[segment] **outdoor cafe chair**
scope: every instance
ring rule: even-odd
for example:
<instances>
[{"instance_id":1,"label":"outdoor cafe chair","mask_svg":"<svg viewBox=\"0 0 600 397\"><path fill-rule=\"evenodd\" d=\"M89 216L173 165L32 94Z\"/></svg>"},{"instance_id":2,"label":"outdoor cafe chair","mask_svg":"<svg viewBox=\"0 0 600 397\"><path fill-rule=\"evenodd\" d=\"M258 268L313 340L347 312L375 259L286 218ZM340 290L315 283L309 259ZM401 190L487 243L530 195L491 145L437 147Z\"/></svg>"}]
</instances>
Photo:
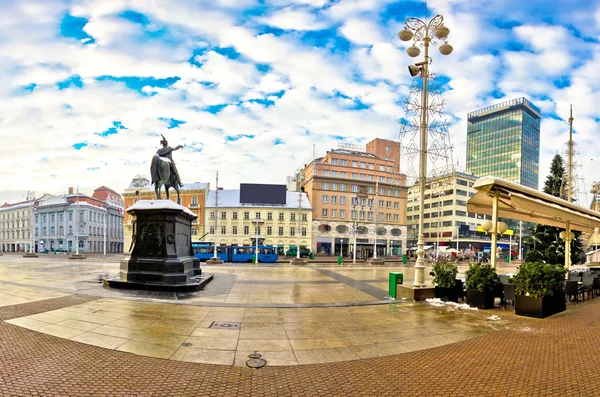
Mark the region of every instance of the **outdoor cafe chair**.
<instances>
[{"instance_id":1,"label":"outdoor cafe chair","mask_svg":"<svg viewBox=\"0 0 600 397\"><path fill-rule=\"evenodd\" d=\"M594 295L593 283L595 278L593 275L589 274L586 273L582 279L583 284L582 286L582 290L586 293L588 294L588 300L590 299L590 295L592 299Z\"/></svg>"},{"instance_id":2,"label":"outdoor cafe chair","mask_svg":"<svg viewBox=\"0 0 600 397\"><path fill-rule=\"evenodd\" d=\"M584 300L583 289L580 285L579 287L578 281L567 281L566 286L566 294L569 300L572 301L572 297L575 296L575 300L578 304L580 294L582 296L582 300Z\"/></svg>"},{"instance_id":3,"label":"outdoor cafe chair","mask_svg":"<svg viewBox=\"0 0 600 397\"><path fill-rule=\"evenodd\" d=\"M503 283L502 285L504 298L503 301L503 308L506 309L507 300L508 302L509 300L514 309L515 299L515 284Z\"/></svg>"}]
</instances>

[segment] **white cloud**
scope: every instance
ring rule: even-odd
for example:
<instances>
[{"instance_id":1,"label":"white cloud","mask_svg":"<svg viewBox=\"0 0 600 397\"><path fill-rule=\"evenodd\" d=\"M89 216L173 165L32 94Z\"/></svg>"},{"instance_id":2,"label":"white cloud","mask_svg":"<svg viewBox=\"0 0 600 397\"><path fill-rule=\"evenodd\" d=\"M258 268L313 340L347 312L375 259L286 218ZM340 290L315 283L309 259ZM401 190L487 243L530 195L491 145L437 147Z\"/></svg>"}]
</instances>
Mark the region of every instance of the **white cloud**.
<instances>
[{"instance_id":1,"label":"white cloud","mask_svg":"<svg viewBox=\"0 0 600 397\"><path fill-rule=\"evenodd\" d=\"M268 17L258 19L262 22L268 25L282 29L303 31L314 30L320 30L326 28L328 24L318 20L317 16L313 13L303 9L297 9L292 7L283 8L285 9L278 10Z\"/></svg>"},{"instance_id":2,"label":"white cloud","mask_svg":"<svg viewBox=\"0 0 600 397\"><path fill-rule=\"evenodd\" d=\"M405 45L394 36L403 24L380 15L391 0L271 0L271 10L265 17L243 11L256 1L158 0L77 1L69 7L60 0L8 2L6 11L0 14L0 127L14 154L0 157L0 202L32 189L38 192L64 192L67 186L78 184L88 193L101 184L122 190L136 173L148 174L149 160L158 145L158 133L164 133L171 143L205 148L200 153L185 149L175 155L184 181L211 181L219 168L224 186L233 188L240 182L285 182L285 177L312 157L312 144L316 144L317 156L338 145L335 136L345 136L353 143L378 137L398 139L398 119L404 116L402 104L412 81L405 68L415 61L404 53ZM518 28L498 27L489 21L497 10L505 10L505 5L459 1L431 1L436 10L442 10L451 32L449 39L456 51L444 58L432 47L432 69L449 80L444 94L455 158L464 165L467 112L518 96L527 96L544 111L540 171L542 184L552 155L566 142L568 105L574 105L576 138L583 162L598 161L595 139L600 111L594 104L600 102L600 78L596 71L600 53L599 45L577 38L558 24L543 23L519 7L512 13L520 18ZM146 86L144 96L120 82L94 80L101 75L165 78L177 76L181 79L168 88ZM96 45L86 45L75 39L57 37L65 12L90 19L84 30L96 39ZM164 28L164 36L149 38L142 27L117 16L127 9L147 15L154 28ZM318 29L336 26L339 37L323 38L322 43L303 43L297 30ZM259 34L255 28L262 17L285 31L281 35ZM84 88L57 89L55 83L76 74L84 80ZM233 47L241 56L233 60L210 50L214 47ZM106 137L96 135L112 126L118 120L128 129ZM172 130L158 117L181 119L187 122ZM348 53L333 45L344 38L357 45ZM201 110L209 105L229 104L216 115ZM524 44L525 51L504 49L507 41ZM200 67L186 62L199 47L206 50L195 58ZM589 182L594 179L594 168L587 165L582 169ZM32 83L40 85L32 93L21 88ZM554 79L563 79L568 86L557 89ZM89 145L76 152L71 145L83 142ZM264 99L274 102L268 108L254 101ZM582 20L583 8L572 13ZM269 65L260 73L256 63ZM369 109L354 110L359 102ZM284 91L280 99L272 93ZM274 146L275 139L284 143Z\"/></svg>"},{"instance_id":3,"label":"white cloud","mask_svg":"<svg viewBox=\"0 0 600 397\"><path fill-rule=\"evenodd\" d=\"M356 44L363 45L371 45L383 41L379 30L379 26L371 21L364 19L351 18L346 21L340 29L340 32L350 41Z\"/></svg>"}]
</instances>

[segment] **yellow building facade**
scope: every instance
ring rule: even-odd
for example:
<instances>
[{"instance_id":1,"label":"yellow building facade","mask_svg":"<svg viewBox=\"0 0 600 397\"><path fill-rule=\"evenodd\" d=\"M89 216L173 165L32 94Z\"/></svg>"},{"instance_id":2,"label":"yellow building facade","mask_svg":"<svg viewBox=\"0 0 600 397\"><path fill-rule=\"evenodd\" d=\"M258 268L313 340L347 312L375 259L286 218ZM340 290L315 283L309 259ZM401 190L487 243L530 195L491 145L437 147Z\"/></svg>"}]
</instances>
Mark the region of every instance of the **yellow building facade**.
<instances>
[{"instance_id":1,"label":"yellow building facade","mask_svg":"<svg viewBox=\"0 0 600 397\"><path fill-rule=\"evenodd\" d=\"M205 203L208 190L210 185L208 183L197 182L184 184L180 189L180 200L179 204L188 208L198 216L192 226L192 241L199 241L205 233ZM139 176L133 179L129 187L123 192L125 212L124 215L124 248L125 252L130 252L131 248L133 224L135 217L125 211L139 200L152 200L156 199L156 194L149 180ZM170 195L170 201L177 202L177 193L171 188ZM164 199L164 188L161 195Z\"/></svg>"},{"instance_id":2,"label":"yellow building facade","mask_svg":"<svg viewBox=\"0 0 600 397\"><path fill-rule=\"evenodd\" d=\"M269 245L276 246L280 255L284 254L287 249L298 244L302 247L310 248L312 231L312 208L305 193L295 192L286 192L286 203L281 205L269 204L248 204L240 203L240 190L218 190L218 204L217 201L217 191L210 191L206 202L205 211L206 224L205 229L207 234L203 241L215 243L220 246L254 246L258 238L258 245Z\"/></svg>"}]
</instances>

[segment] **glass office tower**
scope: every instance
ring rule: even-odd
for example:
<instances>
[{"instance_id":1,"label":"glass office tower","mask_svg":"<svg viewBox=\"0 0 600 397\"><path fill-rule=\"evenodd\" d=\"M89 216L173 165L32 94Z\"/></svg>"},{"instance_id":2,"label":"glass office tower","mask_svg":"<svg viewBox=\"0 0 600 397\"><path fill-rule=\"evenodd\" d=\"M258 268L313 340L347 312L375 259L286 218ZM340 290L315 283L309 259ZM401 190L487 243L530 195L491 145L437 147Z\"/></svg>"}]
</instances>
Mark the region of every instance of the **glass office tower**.
<instances>
[{"instance_id":1,"label":"glass office tower","mask_svg":"<svg viewBox=\"0 0 600 397\"><path fill-rule=\"evenodd\" d=\"M479 177L492 176L503 178L538 190L539 176L540 136L540 127L541 113L539 109L525 98L519 98L474 111L468 114L467 148L466 171Z\"/></svg>"}]
</instances>

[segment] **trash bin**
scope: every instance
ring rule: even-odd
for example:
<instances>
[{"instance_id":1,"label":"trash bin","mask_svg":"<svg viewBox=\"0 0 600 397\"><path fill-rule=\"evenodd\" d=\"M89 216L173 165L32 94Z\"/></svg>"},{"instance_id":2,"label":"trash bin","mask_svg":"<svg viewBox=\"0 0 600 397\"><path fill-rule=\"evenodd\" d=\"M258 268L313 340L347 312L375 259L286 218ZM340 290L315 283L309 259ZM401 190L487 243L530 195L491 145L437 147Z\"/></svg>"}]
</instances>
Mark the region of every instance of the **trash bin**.
<instances>
[{"instance_id":1,"label":"trash bin","mask_svg":"<svg viewBox=\"0 0 600 397\"><path fill-rule=\"evenodd\" d=\"M397 284L403 284L403 273L397 272L390 272L389 275L389 296L395 299L396 299L397 295Z\"/></svg>"},{"instance_id":2,"label":"trash bin","mask_svg":"<svg viewBox=\"0 0 600 397\"><path fill-rule=\"evenodd\" d=\"M53 254L56 255L56 250L57 249L53 250Z\"/></svg>"},{"instance_id":3,"label":"trash bin","mask_svg":"<svg viewBox=\"0 0 600 397\"><path fill-rule=\"evenodd\" d=\"M343 259L341 255L340 254L337 258L337 263L340 264L342 263Z\"/></svg>"},{"instance_id":4,"label":"trash bin","mask_svg":"<svg viewBox=\"0 0 600 397\"><path fill-rule=\"evenodd\" d=\"M407 257L406 255L402 255L402 262L403 264L407 264Z\"/></svg>"},{"instance_id":5,"label":"trash bin","mask_svg":"<svg viewBox=\"0 0 600 397\"><path fill-rule=\"evenodd\" d=\"M310 254L310 259L313 260L315 259L315 255L312 251Z\"/></svg>"},{"instance_id":6,"label":"trash bin","mask_svg":"<svg viewBox=\"0 0 600 397\"><path fill-rule=\"evenodd\" d=\"M252 259L252 263L255 264L257 263L257 255L253 255Z\"/></svg>"}]
</instances>

